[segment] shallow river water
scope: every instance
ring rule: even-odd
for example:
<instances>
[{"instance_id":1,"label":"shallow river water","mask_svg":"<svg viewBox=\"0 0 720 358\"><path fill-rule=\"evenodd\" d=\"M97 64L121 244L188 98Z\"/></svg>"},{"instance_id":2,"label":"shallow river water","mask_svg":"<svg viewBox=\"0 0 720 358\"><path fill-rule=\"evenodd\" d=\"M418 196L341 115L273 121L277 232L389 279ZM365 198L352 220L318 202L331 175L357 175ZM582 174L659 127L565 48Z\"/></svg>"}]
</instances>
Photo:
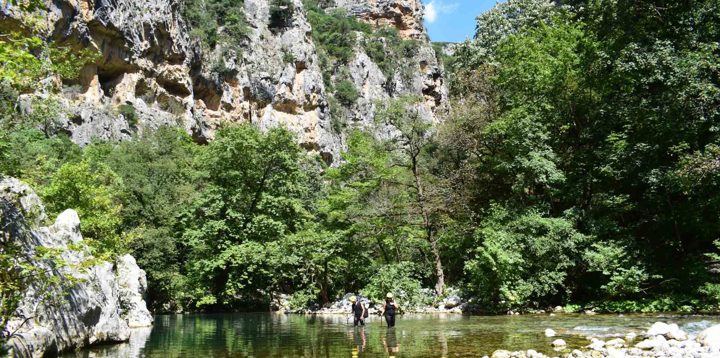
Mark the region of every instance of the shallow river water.
<instances>
[{"instance_id":1,"label":"shallow river water","mask_svg":"<svg viewBox=\"0 0 720 358\"><path fill-rule=\"evenodd\" d=\"M378 317L371 317L364 328L352 328L352 321L343 316L310 316L263 313L243 314L157 315L153 329L135 329L129 343L97 347L66 355L68 357L315 357L478 357L491 354L495 349L520 350L534 349L547 354L553 353L550 343L559 337L568 342L568 350L589 344L587 337L599 337L624 336L630 332L641 333L656 321L678 324L692 335L714 324L720 324L720 316L633 315L554 315L486 316L436 315L405 315L399 317L395 328L387 330ZM546 328L553 328L559 334L554 339L543 336Z\"/></svg>"}]
</instances>

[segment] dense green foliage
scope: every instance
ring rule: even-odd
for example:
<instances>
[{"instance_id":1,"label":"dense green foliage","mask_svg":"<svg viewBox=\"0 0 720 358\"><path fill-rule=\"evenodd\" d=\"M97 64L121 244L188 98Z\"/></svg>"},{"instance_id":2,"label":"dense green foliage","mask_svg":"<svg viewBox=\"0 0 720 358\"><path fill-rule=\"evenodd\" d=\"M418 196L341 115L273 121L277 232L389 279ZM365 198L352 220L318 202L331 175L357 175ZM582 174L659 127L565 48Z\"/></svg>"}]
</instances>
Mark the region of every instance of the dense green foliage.
<instances>
[{"instance_id":1,"label":"dense green foliage","mask_svg":"<svg viewBox=\"0 0 720 358\"><path fill-rule=\"evenodd\" d=\"M483 215L476 231L476 256L465 267L469 285L472 290L500 292L500 297L489 297L488 303L526 306L601 299L636 300L662 295L686 294L699 289L712 297L712 286L705 253L712 251L717 232L716 195L706 191L717 173L707 166L717 159L712 153L719 138L715 133L720 95L718 80L717 3L711 1L657 6L652 2L621 1L569 2L563 9L542 1L511 1L478 18L477 41L463 46L452 63L457 74L480 73L488 84L481 86L484 105L491 113L473 134L454 133L470 143L479 143L477 155L464 157L457 165L475 167L480 175L470 175L473 211ZM477 98L476 83L463 83L459 77L451 85L459 103ZM513 220L496 221L498 207L515 214ZM528 231L525 214L547 223ZM542 272L542 282L523 277L525 272ZM552 268L543 256L543 252L553 253ZM503 282L509 280L511 289L502 289ZM460 112L460 126L466 115Z\"/></svg>"},{"instance_id":2,"label":"dense green foliage","mask_svg":"<svg viewBox=\"0 0 720 358\"><path fill-rule=\"evenodd\" d=\"M183 132L165 127L123 143L96 143L81 149L51 129L58 110L51 102L35 103L35 114L19 115L14 105L24 81L13 81L0 92L4 130L0 135L0 172L29 181L43 197L53 215L70 206L82 214L83 232L103 256L131 251L149 274L149 302L156 310L241 309L264 307L281 294L289 294L293 305L323 304L352 291L379 301L388 290L395 293L403 306L432 303L448 293L447 286L456 287L488 311L540 309L558 305L613 311L633 311L717 309L720 302L720 280L718 276L720 211L720 59L720 5L715 0L683 3L617 0L569 1L560 7L543 0L521 0L505 2L478 18L476 39L457 46L450 60L452 109L440 126L422 121L418 98L398 98L378 105L373 131L346 132L348 147L337 167L325 168L318 159L302 151L289 131L277 128L264 133L249 125L219 129L215 142L198 146ZM328 12L309 2L306 7L328 85L334 118L359 97L346 69L362 35L365 51L392 77L416 48L416 43L401 40L393 30L374 30L340 12ZM186 2L188 9L199 5L214 17L194 20L209 39L224 33L240 2ZM286 2L277 2L278 20L288 21ZM124 117L133 117L132 108L119 108ZM341 121L335 130L347 129Z\"/></svg>"},{"instance_id":3,"label":"dense green foliage","mask_svg":"<svg viewBox=\"0 0 720 358\"><path fill-rule=\"evenodd\" d=\"M348 80L343 80L338 83L335 88L336 89L335 96L340 103L346 106L349 106L355 103L359 97L359 93L352 82Z\"/></svg>"},{"instance_id":4,"label":"dense green foliage","mask_svg":"<svg viewBox=\"0 0 720 358\"><path fill-rule=\"evenodd\" d=\"M219 45L223 45L238 46L247 35L249 30L244 11L242 0L184 0L182 3L182 9L183 15L191 27L193 35L200 40L203 45L207 48L212 49Z\"/></svg>"}]
</instances>

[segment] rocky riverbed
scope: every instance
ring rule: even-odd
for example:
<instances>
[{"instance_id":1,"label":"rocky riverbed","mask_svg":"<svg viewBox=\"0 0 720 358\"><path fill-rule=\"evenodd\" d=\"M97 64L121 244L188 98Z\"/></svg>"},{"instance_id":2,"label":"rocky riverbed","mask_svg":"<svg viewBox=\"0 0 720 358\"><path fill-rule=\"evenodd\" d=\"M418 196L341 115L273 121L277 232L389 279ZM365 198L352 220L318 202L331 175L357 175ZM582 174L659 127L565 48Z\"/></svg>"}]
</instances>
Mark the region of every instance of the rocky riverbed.
<instances>
[{"instance_id":1,"label":"rocky riverbed","mask_svg":"<svg viewBox=\"0 0 720 358\"><path fill-rule=\"evenodd\" d=\"M657 322L642 335L630 334L624 337L619 337L603 340L593 337L588 337L588 345L582 349L576 349L568 352L567 345L563 339L555 339L551 344L558 353L555 357L574 358L625 357L629 358L640 357L684 357L703 358L720 357L720 325L716 325L704 330L695 336L691 335L679 328L678 324L669 324L662 322ZM532 350L520 351L497 350L490 356L486 356L483 358L545 358L550 356ZM557 334L551 327L544 332L547 337L553 337Z\"/></svg>"}]
</instances>

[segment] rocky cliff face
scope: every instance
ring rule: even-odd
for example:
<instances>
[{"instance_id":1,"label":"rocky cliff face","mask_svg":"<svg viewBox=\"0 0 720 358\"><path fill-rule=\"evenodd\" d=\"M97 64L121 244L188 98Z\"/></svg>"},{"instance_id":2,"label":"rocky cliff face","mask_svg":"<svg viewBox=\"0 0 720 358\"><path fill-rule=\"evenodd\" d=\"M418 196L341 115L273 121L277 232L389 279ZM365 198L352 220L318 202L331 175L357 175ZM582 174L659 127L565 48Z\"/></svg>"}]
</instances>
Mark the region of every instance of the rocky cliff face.
<instances>
[{"instance_id":1,"label":"rocky cliff face","mask_svg":"<svg viewBox=\"0 0 720 358\"><path fill-rule=\"evenodd\" d=\"M48 227L38 227L46 218L42 204L36 194L27 186L16 179L0 179L0 221L3 225L0 233L4 239L20 244L23 257L29 257L36 270L35 277L41 273L47 276L47 280L32 279L20 301L19 307L8 325L8 331L16 333L8 341L11 356L24 357L51 356L63 351L94 344L127 341L130 337L130 328L151 326L153 320L142 297L146 286L145 273L138 268L133 257L129 255L122 256L114 263L102 261L93 263L88 253L80 248L83 240L79 230L80 222L76 211L68 210L59 215L54 224ZM63 265L39 258L48 249L60 256ZM92 262L91 268L82 268Z\"/></svg>"},{"instance_id":2,"label":"rocky cliff face","mask_svg":"<svg viewBox=\"0 0 720 358\"><path fill-rule=\"evenodd\" d=\"M421 2L416 0L335 0L336 6L346 9L348 13L361 19L377 27L386 26L396 27L403 37L419 40L426 40L427 35L424 27L422 23L423 17L423 6Z\"/></svg>"},{"instance_id":3,"label":"rocky cliff face","mask_svg":"<svg viewBox=\"0 0 720 358\"><path fill-rule=\"evenodd\" d=\"M361 98L340 114L331 112L328 102L328 83L324 83L316 46L302 0L293 0L293 13L287 24L280 29L270 27L270 0L244 0L243 5L248 34L234 46L209 50L194 40L189 25L181 16L181 0L48 0L42 27L48 40L70 47L97 49L102 55L101 60L84 68L79 81L67 81L61 85L62 101L68 110L60 124L78 144L85 144L94 139L109 140L128 139L134 134L163 125L176 125L185 128L199 142L212 140L216 129L225 123L250 122L264 128L284 125L297 134L300 144L308 150L320 153L328 163L337 162L344 145L344 131L333 127L333 120L360 126L371 124L375 111L375 103L403 95L413 95L425 98L421 109L428 121L437 121L437 112L446 104L447 93L442 70L428 41L422 22L422 5L419 0L337 0L327 8L345 8L349 14L378 28L388 26L396 28L402 37L419 42L418 52L398 64L404 76L387 77L359 46L349 67L350 76ZM7 4L0 12L0 27L20 27L22 14ZM216 67L222 67L222 75L217 72ZM333 115L348 117L332 119Z\"/></svg>"}]
</instances>

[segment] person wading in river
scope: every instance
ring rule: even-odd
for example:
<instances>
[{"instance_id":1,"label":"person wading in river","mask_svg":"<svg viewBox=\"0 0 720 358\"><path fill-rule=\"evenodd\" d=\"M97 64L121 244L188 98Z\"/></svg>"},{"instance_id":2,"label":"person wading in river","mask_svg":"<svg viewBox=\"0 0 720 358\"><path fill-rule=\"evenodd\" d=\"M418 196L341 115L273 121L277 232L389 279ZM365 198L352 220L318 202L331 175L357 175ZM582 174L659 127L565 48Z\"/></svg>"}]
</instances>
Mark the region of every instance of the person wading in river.
<instances>
[{"instance_id":1,"label":"person wading in river","mask_svg":"<svg viewBox=\"0 0 720 358\"><path fill-rule=\"evenodd\" d=\"M352 304L351 308L354 315L354 326L358 326L358 324L364 326L365 324L364 320L367 316L367 310L361 302L357 302L357 298L354 296L350 297L350 301Z\"/></svg>"},{"instance_id":2,"label":"person wading in river","mask_svg":"<svg viewBox=\"0 0 720 358\"><path fill-rule=\"evenodd\" d=\"M387 323L388 328L391 328L395 326L395 319L396 311L401 308L394 302L392 293L388 293L386 296L386 301L383 308L383 314Z\"/></svg>"}]
</instances>

